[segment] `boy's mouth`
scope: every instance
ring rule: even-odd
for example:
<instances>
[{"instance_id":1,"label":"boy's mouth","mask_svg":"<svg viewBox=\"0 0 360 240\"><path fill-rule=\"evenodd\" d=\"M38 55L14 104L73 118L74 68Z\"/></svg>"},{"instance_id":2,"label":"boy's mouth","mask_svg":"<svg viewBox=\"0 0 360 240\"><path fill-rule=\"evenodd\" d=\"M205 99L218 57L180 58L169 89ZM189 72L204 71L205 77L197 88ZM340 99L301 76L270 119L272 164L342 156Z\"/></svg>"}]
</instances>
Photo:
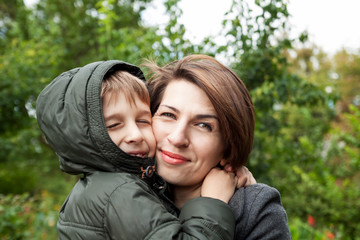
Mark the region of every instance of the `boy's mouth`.
<instances>
[{"instance_id":1,"label":"boy's mouth","mask_svg":"<svg viewBox=\"0 0 360 240\"><path fill-rule=\"evenodd\" d=\"M145 152L129 152L126 154L130 154L129 155L143 158L147 157L147 153Z\"/></svg>"}]
</instances>

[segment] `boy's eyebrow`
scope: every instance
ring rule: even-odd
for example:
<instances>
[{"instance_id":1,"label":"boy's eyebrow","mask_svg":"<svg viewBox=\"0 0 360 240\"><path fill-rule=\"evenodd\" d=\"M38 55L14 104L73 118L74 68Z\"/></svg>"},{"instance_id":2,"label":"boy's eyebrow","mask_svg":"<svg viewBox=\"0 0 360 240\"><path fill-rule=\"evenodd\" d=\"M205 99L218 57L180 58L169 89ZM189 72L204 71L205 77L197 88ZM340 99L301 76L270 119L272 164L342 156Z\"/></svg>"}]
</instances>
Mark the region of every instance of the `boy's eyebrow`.
<instances>
[{"instance_id":1,"label":"boy's eyebrow","mask_svg":"<svg viewBox=\"0 0 360 240\"><path fill-rule=\"evenodd\" d=\"M139 112L141 116L142 115L151 115L151 111L149 110L143 110Z\"/></svg>"},{"instance_id":2,"label":"boy's eyebrow","mask_svg":"<svg viewBox=\"0 0 360 240\"><path fill-rule=\"evenodd\" d=\"M195 119L213 118L214 119L218 121L219 121L219 119L216 115L210 114L197 114L199 115L195 115ZM164 107L168 108L172 110L176 113L177 113L181 112L176 108L165 104L161 104L159 107L161 106Z\"/></svg>"},{"instance_id":3,"label":"boy's eyebrow","mask_svg":"<svg viewBox=\"0 0 360 240\"><path fill-rule=\"evenodd\" d=\"M103 113L104 118L106 119L110 119L114 118L118 115L122 115L117 112L114 113L110 114L111 115L106 115L106 117ZM140 116L146 115L150 115L151 117L151 111L149 110L143 110L139 111L138 115L142 115Z\"/></svg>"}]
</instances>

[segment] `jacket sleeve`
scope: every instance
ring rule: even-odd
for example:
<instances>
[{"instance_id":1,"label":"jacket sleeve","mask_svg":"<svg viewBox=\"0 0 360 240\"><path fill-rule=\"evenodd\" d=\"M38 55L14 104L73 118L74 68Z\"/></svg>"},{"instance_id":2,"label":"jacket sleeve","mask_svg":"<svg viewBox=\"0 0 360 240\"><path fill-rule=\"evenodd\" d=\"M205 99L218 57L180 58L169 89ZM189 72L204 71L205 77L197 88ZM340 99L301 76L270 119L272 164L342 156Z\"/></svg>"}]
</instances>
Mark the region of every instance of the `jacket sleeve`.
<instances>
[{"instance_id":1,"label":"jacket sleeve","mask_svg":"<svg viewBox=\"0 0 360 240\"><path fill-rule=\"evenodd\" d=\"M248 187L237 190L229 203L234 212L236 221L235 239L240 239L251 240L255 239L260 240L287 240L291 239L291 236L288 224L286 211L282 205L279 191L264 184L255 184Z\"/></svg>"},{"instance_id":2,"label":"jacket sleeve","mask_svg":"<svg viewBox=\"0 0 360 240\"><path fill-rule=\"evenodd\" d=\"M179 217L177 217L168 212L154 192L142 181L132 181L119 186L111 195L105 211L104 218L105 228L110 236L110 239L206 239L219 239L223 240L227 239L232 240L234 235L235 223L234 215L230 207L221 201L216 199L199 197L188 201L183 207Z\"/></svg>"}]
</instances>

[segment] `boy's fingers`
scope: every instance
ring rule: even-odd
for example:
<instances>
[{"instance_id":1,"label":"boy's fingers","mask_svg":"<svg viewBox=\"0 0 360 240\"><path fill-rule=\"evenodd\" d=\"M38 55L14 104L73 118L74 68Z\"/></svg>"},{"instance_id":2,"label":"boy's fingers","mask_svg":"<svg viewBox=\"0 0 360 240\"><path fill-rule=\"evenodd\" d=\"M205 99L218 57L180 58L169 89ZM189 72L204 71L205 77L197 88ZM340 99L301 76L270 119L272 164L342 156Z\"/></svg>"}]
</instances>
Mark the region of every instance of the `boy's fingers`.
<instances>
[{"instance_id":1,"label":"boy's fingers","mask_svg":"<svg viewBox=\"0 0 360 240\"><path fill-rule=\"evenodd\" d=\"M246 170L244 166L241 167L237 169L237 173L238 177L242 177L246 176Z\"/></svg>"},{"instance_id":2,"label":"boy's fingers","mask_svg":"<svg viewBox=\"0 0 360 240\"><path fill-rule=\"evenodd\" d=\"M226 164L224 168L225 171L229 172L233 172L233 169L230 164Z\"/></svg>"},{"instance_id":3,"label":"boy's fingers","mask_svg":"<svg viewBox=\"0 0 360 240\"><path fill-rule=\"evenodd\" d=\"M235 188L238 188L238 178L235 174L234 179L234 184Z\"/></svg>"},{"instance_id":4,"label":"boy's fingers","mask_svg":"<svg viewBox=\"0 0 360 240\"><path fill-rule=\"evenodd\" d=\"M251 172L249 171L246 183L245 182L245 186L249 186L253 184L256 184L257 183L255 178L253 176Z\"/></svg>"},{"instance_id":5,"label":"boy's fingers","mask_svg":"<svg viewBox=\"0 0 360 240\"><path fill-rule=\"evenodd\" d=\"M237 177L238 179L237 180L237 184L236 188L239 188L243 186L247 183L247 178L241 177Z\"/></svg>"}]
</instances>

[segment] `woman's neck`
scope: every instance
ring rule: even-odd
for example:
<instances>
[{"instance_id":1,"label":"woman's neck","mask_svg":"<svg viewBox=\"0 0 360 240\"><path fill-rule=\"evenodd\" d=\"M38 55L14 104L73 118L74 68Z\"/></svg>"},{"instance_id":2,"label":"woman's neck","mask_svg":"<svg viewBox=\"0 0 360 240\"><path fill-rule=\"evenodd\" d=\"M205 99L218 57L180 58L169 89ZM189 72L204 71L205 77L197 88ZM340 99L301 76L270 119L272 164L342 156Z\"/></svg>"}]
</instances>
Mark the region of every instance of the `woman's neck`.
<instances>
[{"instance_id":1,"label":"woman's neck","mask_svg":"<svg viewBox=\"0 0 360 240\"><path fill-rule=\"evenodd\" d=\"M173 194L174 202L176 206L177 206L180 210L186 202L191 199L198 197L200 197L201 193L201 183L200 185L192 186L177 186L173 185L171 186Z\"/></svg>"}]
</instances>

